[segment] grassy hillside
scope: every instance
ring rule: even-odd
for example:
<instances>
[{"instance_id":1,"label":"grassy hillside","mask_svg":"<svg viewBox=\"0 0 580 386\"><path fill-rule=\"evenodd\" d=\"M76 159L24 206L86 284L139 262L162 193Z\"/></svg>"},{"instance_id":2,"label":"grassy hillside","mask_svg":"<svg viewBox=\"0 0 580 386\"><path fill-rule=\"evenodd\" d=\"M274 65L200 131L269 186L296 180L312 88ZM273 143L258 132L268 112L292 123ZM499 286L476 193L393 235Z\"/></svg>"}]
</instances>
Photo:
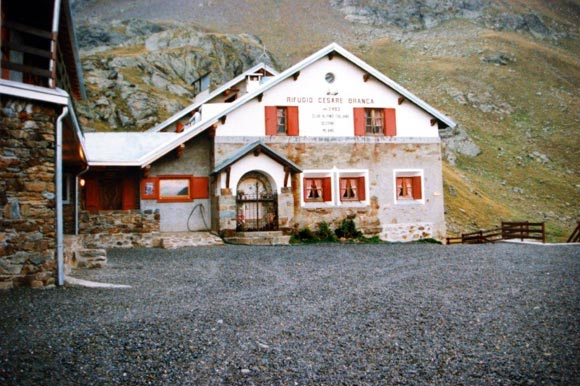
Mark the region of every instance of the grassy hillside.
<instances>
[{"instance_id":1,"label":"grassy hillside","mask_svg":"<svg viewBox=\"0 0 580 386\"><path fill-rule=\"evenodd\" d=\"M332 41L336 41L459 123L483 152L475 157L458 156L455 164L444 163L446 209L449 233L454 234L498 225L501 220L546 221L550 241L562 241L568 237L580 216L580 43L578 39L580 20L580 2L576 0L545 1L541 0L490 0L483 16L475 19L451 19L428 29L414 31L347 22L343 14L328 1L226 0L199 1L171 0L172 7L160 0L149 0L147 8L128 0L88 0L80 13L81 20L98 16L104 20L131 17L185 21L226 33L248 33L258 35L284 69ZM539 17L550 33L544 35L536 33L532 22ZM509 32L499 21L521 23L521 32Z\"/></svg>"},{"instance_id":2,"label":"grassy hillside","mask_svg":"<svg viewBox=\"0 0 580 386\"><path fill-rule=\"evenodd\" d=\"M580 216L580 130L580 99L578 93L580 89L580 43L576 40L563 41L560 46L550 45L513 32L501 32L482 29L465 22L451 21L423 34L418 34L404 42L397 42L387 39L380 40L360 53L363 58L465 126L472 139L481 147L482 153L475 158L459 157L455 167L445 163L446 201L447 217L451 233L495 226L502 220L547 221L550 240L561 240L569 235L575 222ZM507 64L499 65L484 61L488 57L497 57L499 52L507 58Z\"/></svg>"}]
</instances>

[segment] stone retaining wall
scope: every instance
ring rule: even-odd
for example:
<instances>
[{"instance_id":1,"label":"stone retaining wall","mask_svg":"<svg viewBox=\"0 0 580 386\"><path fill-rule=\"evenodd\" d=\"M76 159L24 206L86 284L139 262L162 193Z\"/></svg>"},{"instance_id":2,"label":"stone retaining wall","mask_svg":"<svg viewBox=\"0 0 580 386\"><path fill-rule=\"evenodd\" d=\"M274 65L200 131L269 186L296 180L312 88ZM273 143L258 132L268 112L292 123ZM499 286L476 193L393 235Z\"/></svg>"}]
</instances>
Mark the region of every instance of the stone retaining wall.
<instances>
[{"instance_id":1,"label":"stone retaining wall","mask_svg":"<svg viewBox=\"0 0 580 386\"><path fill-rule=\"evenodd\" d=\"M2 96L0 100L0 288L10 288L20 286L40 287L54 285L56 280L55 241L55 176L54 163L55 123L57 115L56 109L47 104L31 103L27 100Z\"/></svg>"},{"instance_id":2,"label":"stone retaining wall","mask_svg":"<svg viewBox=\"0 0 580 386\"><path fill-rule=\"evenodd\" d=\"M96 212L82 211L79 217L79 234L105 235L124 234L143 234L159 232L160 228L160 215L158 210L105 210Z\"/></svg>"},{"instance_id":3,"label":"stone retaining wall","mask_svg":"<svg viewBox=\"0 0 580 386\"><path fill-rule=\"evenodd\" d=\"M391 224L383 226L383 231L381 235L381 239L393 242L401 242L416 241L421 239L434 238L433 227L431 223L407 223L405 224Z\"/></svg>"}]
</instances>

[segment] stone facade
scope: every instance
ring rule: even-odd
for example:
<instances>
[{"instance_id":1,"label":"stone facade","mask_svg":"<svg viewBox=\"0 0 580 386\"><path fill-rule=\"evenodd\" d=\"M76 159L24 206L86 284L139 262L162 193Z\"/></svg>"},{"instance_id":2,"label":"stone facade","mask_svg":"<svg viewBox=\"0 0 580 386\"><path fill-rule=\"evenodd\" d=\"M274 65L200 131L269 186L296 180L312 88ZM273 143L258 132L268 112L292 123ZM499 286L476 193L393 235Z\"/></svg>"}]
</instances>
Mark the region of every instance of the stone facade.
<instances>
[{"instance_id":1,"label":"stone facade","mask_svg":"<svg viewBox=\"0 0 580 386\"><path fill-rule=\"evenodd\" d=\"M158 210L102 210L97 212L81 211L79 218L79 232L82 234L89 234L93 235L100 234L108 235L119 234L141 234L146 233L159 232L160 215Z\"/></svg>"},{"instance_id":2,"label":"stone facade","mask_svg":"<svg viewBox=\"0 0 580 386\"><path fill-rule=\"evenodd\" d=\"M2 97L0 102L0 288L9 288L19 286L41 287L54 285L56 280L55 241L55 171L54 167L55 151L55 123L58 111L49 104L31 103L23 99Z\"/></svg>"},{"instance_id":3,"label":"stone facade","mask_svg":"<svg viewBox=\"0 0 580 386\"><path fill-rule=\"evenodd\" d=\"M295 175L292 179L292 187L279 196L279 216L281 229L291 229L292 227L316 229L319 222L326 222L333 228L338 227L345 218L352 219L365 236L378 236L385 241L411 241L420 238L430 238L443 239L445 235L445 223L443 215L443 184L441 170L441 150L438 138L429 140L376 138L367 139L343 138L322 139L312 138L278 138L270 137L267 145L303 168L304 172L311 170L368 170L369 195L367 204L345 204L330 206L316 206L304 205L301 201L301 175ZM397 170L420 170L423 174L423 187L424 201L399 203L395 200L395 175ZM235 197L221 194L218 198L219 225L221 230L232 228L232 216L228 208L235 208ZM229 139L216 141L216 155L223 157L234 152L247 143L236 143Z\"/></svg>"}]
</instances>

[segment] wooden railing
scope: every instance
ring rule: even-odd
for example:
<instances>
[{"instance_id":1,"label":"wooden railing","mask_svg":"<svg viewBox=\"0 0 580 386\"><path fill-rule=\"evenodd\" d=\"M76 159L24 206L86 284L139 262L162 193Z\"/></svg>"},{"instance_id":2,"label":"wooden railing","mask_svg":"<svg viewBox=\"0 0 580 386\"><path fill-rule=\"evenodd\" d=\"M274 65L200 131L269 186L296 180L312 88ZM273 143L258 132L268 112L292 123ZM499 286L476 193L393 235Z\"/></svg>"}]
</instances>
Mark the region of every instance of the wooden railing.
<instances>
[{"instance_id":1,"label":"wooden railing","mask_svg":"<svg viewBox=\"0 0 580 386\"><path fill-rule=\"evenodd\" d=\"M23 82L48 87L55 88L57 75L56 70L57 61L56 44L56 35L48 31L25 25L20 23L16 23L6 19L2 24L2 28L6 29L10 35L17 34L30 37L43 43L34 46L25 44L15 41L2 41L2 47L3 59L1 62L2 69L18 72L22 74ZM20 53L18 60L10 59L10 52ZM24 58L29 58L29 60L24 60Z\"/></svg>"},{"instance_id":2,"label":"wooden railing","mask_svg":"<svg viewBox=\"0 0 580 386\"><path fill-rule=\"evenodd\" d=\"M580 222L579 220L577 226L567 241L569 243L576 243L580 242Z\"/></svg>"},{"instance_id":3,"label":"wooden railing","mask_svg":"<svg viewBox=\"0 0 580 386\"><path fill-rule=\"evenodd\" d=\"M502 238L503 240L514 239L519 239L522 241L526 239L536 240L540 240L545 243L545 222L537 223L532 223L525 221L527 222L502 222L501 228Z\"/></svg>"},{"instance_id":4,"label":"wooden railing","mask_svg":"<svg viewBox=\"0 0 580 386\"><path fill-rule=\"evenodd\" d=\"M502 222L500 228L496 228L468 233L464 233L459 237L447 237L447 244L476 244L491 243L502 240L518 239L525 240L540 240L545 244L545 225L543 222L539 223L531 223L527 222ZM580 222L577 231L580 233ZM580 234L578 234L574 237L580 238Z\"/></svg>"}]
</instances>

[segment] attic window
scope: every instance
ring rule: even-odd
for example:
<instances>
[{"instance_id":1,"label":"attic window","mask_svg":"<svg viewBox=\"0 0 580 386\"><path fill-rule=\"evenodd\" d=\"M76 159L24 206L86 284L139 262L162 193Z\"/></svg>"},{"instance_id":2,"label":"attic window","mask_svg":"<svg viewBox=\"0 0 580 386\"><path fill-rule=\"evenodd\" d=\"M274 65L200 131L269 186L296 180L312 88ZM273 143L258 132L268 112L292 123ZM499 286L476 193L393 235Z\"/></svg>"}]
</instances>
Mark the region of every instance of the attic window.
<instances>
[{"instance_id":1,"label":"attic window","mask_svg":"<svg viewBox=\"0 0 580 386\"><path fill-rule=\"evenodd\" d=\"M210 72L208 72L192 82L192 85L194 89L194 95L197 95L202 92L210 88Z\"/></svg>"}]
</instances>

